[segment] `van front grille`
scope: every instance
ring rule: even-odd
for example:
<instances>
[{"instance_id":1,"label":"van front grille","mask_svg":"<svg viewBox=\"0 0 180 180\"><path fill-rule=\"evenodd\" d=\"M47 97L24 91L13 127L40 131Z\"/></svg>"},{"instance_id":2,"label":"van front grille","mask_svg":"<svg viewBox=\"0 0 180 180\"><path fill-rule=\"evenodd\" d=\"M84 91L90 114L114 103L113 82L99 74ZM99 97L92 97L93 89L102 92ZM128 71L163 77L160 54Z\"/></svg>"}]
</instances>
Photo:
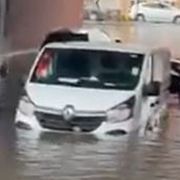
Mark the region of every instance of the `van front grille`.
<instances>
[{"instance_id":1,"label":"van front grille","mask_svg":"<svg viewBox=\"0 0 180 180\"><path fill-rule=\"evenodd\" d=\"M78 129L83 132L90 132L96 129L100 126L102 122L106 120L106 118L104 117L75 117L70 121L65 121L62 115L57 115L46 113L39 112L35 112L35 114L37 118L38 121L43 128L54 130L65 131L73 131L76 129Z\"/></svg>"}]
</instances>

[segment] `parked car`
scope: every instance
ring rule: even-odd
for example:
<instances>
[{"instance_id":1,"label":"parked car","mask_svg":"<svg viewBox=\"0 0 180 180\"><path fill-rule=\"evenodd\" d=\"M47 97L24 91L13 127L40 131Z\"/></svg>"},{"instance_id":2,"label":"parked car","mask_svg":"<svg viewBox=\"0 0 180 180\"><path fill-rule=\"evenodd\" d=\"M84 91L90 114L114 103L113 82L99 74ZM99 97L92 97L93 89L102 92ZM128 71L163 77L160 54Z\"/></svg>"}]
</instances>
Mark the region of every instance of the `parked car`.
<instances>
[{"instance_id":1,"label":"parked car","mask_svg":"<svg viewBox=\"0 0 180 180\"><path fill-rule=\"evenodd\" d=\"M157 117L161 118L166 110L170 81L170 54L168 50L164 48L154 48L138 47L138 45L128 45L120 43L111 42L75 42L59 43L49 43L41 49L32 67L25 86L25 95L20 99L16 114L15 123L18 127L40 131L53 130L58 131L91 133L96 134L126 134L133 131L136 131L142 128L146 129Z\"/></svg>"},{"instance_id":2,"label":"parked car","mask_svg":"<svg viewBox=\"0 0 180 180\"><path fill-rule=\"evenodd\" d=\"M84 12L84 19L87 20L98 21L102 21L106 20L107 17L105 13L100 11L99 9L85 9Z\"/></svg>"},{"instance_id":3,"label":"parked car","mask_svg":"<svg viewBox=\"0 0 180 180\"><path fill-rule=\"evenodd\" d=\"M176 8L176 7L166 3L162 3L157 1L153 2L148 2L136 4L132 6L129 16L134 20L141 21L145 21L162 22L167 22L180 23L180 9Z\"/></svg>"},{"instance_id":4,"label":"parked car","mask_svg":"<svg viewBox=\"0 0 180 180\"><path fill-rule=\"evenodd\" d=\"M101 12L103 11L92 9L94 10L90 9L85 9L84 12L84 18L85 20L100 21L110 20L113 21L120 21L121 19L121 11L116 9L114 10L115 9L111 10L112 9L108 10L104 11L106 12Z\"/></svg>"},{"instance_id":5,"label":"parked car","mask_svg":"<svg viewBox=\"0 0 180 180\"><path fill-rule=\"evenodd\" d=\"M106 0L98 0L94 1L92 0L88 0L90 1L85 1L84 14L84 19L89 20L101 21L106 20L113 20L117 21L120 20L121 14L120 4L119 0L110 0L112 1Z\"/></svg>"}]
</instances>

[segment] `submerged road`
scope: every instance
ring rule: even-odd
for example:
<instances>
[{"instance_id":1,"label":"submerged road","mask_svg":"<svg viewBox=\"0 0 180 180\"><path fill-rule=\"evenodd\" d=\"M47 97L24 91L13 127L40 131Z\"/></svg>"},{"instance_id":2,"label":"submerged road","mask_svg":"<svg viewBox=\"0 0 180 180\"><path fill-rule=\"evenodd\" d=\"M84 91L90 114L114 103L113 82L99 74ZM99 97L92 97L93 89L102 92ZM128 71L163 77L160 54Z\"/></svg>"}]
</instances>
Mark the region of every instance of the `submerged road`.
<instances>
[{"instance_id":1,"label":"submerged road","mask_svg":"<svg viewBox=\"0 0 180 180\"><path fill-rule=\"evenodd\" d=\"M96 26L109 33L112 38L120 38L123 42L132 43L136 43L148 46L156 46L158 45L168 47L171 51L173 55L173 56L178 57L176 56L180 57L180 52L179 48L180 38L179 34L180 30L180 25L174 24L152 23L144 22L134 23L136 22L116 23L105 23L101 22L97 23L91 22L86 22L83 27L92 27Z\"/></svg>"},{"instance_id":2,"label":"submerged road","mask_svg":"<svg viewBox=\"0 0 180 180\"><path fill-rule=\"evenodd\" d=\"M35 57L35 53L27 53L29 54L15 56L6 58L10 66L10 72L7 78L1 81L0 90L0 100L1 104L0 119L0 179L7 180L98 180L179 180L180 165L180 112L176 102L172 102L169 109L170 115L169 119L163 123L160 132L143 136L134 135L110 138L98 137L87 135L78 135L50 133L39 134L29 131L16 130L13 125L14 115L15 110L22 87L20 84L21 77L28 72L31 65ZM121 37L123 41L132 42L139 42L145 44L151 44L162 43L171 46L177 53L180 42L180 26L165 24L149 24L133 24L109 25L105 25L105 29L109 31L112 35Z\"/></svg>"}]
</instances>

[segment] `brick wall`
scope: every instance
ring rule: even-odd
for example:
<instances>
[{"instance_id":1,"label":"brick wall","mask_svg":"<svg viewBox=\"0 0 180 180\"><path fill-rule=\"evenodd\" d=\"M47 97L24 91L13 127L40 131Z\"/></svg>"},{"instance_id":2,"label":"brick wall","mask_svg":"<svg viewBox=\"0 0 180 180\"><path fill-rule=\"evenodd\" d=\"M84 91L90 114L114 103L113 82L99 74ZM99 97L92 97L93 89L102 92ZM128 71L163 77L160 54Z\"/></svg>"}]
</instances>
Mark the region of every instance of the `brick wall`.
<instances>
[{"instance_id":1,"label":"brick wall","mask_svg":"<svg viewBox=\"0 0 180 180\"><path fill-rule=\"evenodd\" d=\"M83 0L9 0L7 9L6 24L6 36L12 47L13 48L27 48L37 46L40 42L46 32L47 33L51 29L56 28L62 26L70 27L75 26L80 26L82 21L82 8Z\"/></svg>"}]
</instances>

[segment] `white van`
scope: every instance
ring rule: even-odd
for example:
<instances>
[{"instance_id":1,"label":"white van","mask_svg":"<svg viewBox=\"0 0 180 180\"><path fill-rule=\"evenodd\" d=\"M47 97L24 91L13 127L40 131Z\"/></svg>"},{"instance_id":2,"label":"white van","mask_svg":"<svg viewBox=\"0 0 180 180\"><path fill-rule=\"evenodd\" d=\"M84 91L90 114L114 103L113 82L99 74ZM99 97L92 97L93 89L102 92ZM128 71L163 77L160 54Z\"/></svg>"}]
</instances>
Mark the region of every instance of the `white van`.
<instances>
[{"instance_id":1,"label":"white van","mask_svg":"<svg viewBox=\"0 0 180 180\"><path fill-rule=\"evenodd\" d=\"M115 134L117 133L124 134L144 128L147 129L155 117L161 118L165 113L167 105L167 98L169 94L170 76L170 52L165 48L151 48L139 47L136 45L129 45L113 43L107 43L78 42L74 43L54 43L48 44L40 51L32 68L25 86L26 95L21 98L17 110L15 122L18 127L29 129L35 129L39 131L49 130L92 133Z\"/></svg>"}]
</instances>

